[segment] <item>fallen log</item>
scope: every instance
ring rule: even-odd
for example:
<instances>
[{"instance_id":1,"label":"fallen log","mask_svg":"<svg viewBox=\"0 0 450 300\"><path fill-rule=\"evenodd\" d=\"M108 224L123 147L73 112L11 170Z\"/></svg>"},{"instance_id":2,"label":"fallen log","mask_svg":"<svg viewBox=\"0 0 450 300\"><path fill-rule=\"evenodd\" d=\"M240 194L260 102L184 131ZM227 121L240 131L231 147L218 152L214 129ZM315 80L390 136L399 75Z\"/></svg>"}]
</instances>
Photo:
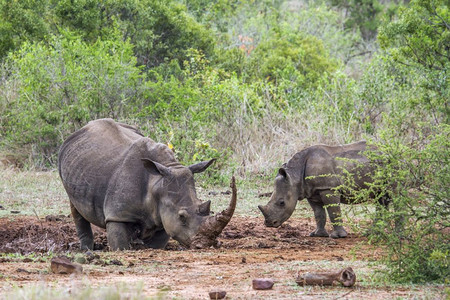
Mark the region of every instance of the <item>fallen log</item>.
<instances>
[{"instance_id":1,"label":"fallen log","mask_svg":"<svg viewBox=\"0 0 450 300\"><path fill-rule=\"evenodd\" d=\"M348 267L349 268L342 269L338 271L325 272L321 273L311 273L299 274L296 280L296 283L301 286L308 285L333 285L333 282L337 281L346 287L350 287L354 285L356 281L356 276L352 268Z\"/></svg>"}]
</instances>

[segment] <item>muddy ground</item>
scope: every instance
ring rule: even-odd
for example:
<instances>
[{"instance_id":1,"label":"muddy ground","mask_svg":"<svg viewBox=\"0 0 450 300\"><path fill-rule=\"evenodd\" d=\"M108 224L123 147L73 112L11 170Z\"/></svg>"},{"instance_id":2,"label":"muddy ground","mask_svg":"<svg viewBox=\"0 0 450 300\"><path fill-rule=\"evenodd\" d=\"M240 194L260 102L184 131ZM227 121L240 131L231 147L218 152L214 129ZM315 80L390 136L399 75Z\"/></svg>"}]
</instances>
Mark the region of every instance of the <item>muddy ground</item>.
<instances>
[{"instance_id":1,"label":"muddy ground","mask_svg":"<svg viewBox=\"0 0 450 300\"><path fill-rule=\"evenodd\" d=\"M162 298L193 299L209 299L208 292L219 289L227 292L227 299L316 299L316 297L334 299L373 299L427 295L440 298L441 291L412 291L400 288L392 289L384 288L375 290L367 287L369 268L366 262L376 259L379 253L361 244L366 238L350 234L348 238L336 240L328 238L312 238L307 235L313 230L314 220L306 219L289 220L279 229L264 227L262 218L236 216L218 238L221 244L219 249L188 250L182 249L176 241L170 241L166 250L138 250L118 252L107 252L106 233L101 228L94 228L95 239L97 251L87 254L79 251L78 239L71 218L67 216L48 216L44 218L11 216L13 217L0 219L0 253L4 253L0 258L0 295L15 286L26 288L36 284L42 284L53 288L64 287L70 291L85 285L102 287L107 286L123 286L122 289L141 290L142 296L157 296ZM338 285L331 287L300 287L294 282L299 273L342 268L352 266L358 276L357 284L352 288L345 288ZM64 255L83 263L83 273L79 275L57 275L50 272L49 252ZM275 282L273 289L265 291L252 290L252 278L272 278ZM7 255L7 253L19 253L23 255Z\"/></svg>"}]
</instances>

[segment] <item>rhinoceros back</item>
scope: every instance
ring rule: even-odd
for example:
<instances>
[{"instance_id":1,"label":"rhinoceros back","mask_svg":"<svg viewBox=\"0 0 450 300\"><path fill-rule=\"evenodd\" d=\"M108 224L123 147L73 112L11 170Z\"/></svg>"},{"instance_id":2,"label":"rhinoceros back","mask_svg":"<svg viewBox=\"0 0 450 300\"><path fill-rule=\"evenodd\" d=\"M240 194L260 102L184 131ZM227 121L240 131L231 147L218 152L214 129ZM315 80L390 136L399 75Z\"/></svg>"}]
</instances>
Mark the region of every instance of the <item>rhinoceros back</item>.
<instances>
[{"instance_id":1,"label":"rhinoceros back","mask_svg":"<svg viewBox=\"0 0 450 300\"><path fill-rule=\"evenodd\" d=\"M127 150L136 140L142 139L142 135L135 129L130 126L114 122L112 119L99 119L91 122L70 136L63 144L60 149L58 160L58 166L61 179L71 202L82 216L91 223L104 228L104 218L103 205L109 182L116 169L120 165Z\"/></svg>"}]
</instances>

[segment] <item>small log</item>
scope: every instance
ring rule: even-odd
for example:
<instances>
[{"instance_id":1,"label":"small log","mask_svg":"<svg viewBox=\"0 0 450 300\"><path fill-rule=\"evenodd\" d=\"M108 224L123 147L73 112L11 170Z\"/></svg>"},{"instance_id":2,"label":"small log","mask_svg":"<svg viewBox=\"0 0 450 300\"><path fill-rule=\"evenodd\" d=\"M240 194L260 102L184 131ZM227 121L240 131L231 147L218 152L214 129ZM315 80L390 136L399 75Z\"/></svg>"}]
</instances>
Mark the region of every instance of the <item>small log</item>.
<instances>
[{"instance_id":1,"label":"small log","mask_svg":"<svg viewBox=\"0 0 450 300\"><path fill-rule=\"evenodd\" d=\"M356 276L352 268L350 267L337 271L326 272L320 273L306 273L297 277L296 282L299 286L310 285L333 285L333 282L337 281L346 287L350 287L354 285L356 281Z\"/></svg>"}]
</instances>

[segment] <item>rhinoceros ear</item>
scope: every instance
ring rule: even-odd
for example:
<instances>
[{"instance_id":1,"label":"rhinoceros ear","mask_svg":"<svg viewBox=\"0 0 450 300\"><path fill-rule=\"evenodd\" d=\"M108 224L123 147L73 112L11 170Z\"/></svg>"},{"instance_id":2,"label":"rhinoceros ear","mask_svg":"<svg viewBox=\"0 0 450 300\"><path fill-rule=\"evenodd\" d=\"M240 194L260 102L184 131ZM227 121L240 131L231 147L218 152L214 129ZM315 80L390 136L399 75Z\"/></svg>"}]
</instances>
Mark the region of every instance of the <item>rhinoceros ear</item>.
<instances>
[{"instance_id":1,"label":"rhinoceros ear","mask_svg":"<svg viewBox=\"0 0 450 300\"><path fill-rule=\"evenodd\" d=\"M188 167L191 171L193 173L200 173L206 170L216 159L212 159L208 161L205 161L191 165Z\"/></svg>"},{"instance_id":2,"label":"rhinoceros ear","mask_svg":"<svg viewBox=\"0 0 450 300\"><path fill-rule=\"evenodd\" d=\"M203 202L199 205L198 210L198 214L202 216L208 216L210 213L210 207L211 201L209 200L204 202Z\"/></svg>"},{"instance_id":3,"label":"rhinoceros ear","mask_svg":"<svg viewBox=\"0 0 450 300\"><path fill-rule=\"evenodd\" d=\"M157 172L163 176L167 176L171 175L171 173L170 169L157 162L144 158L142 159L141 159L143 163L145 168L149 170L152 170Z\"/></svg>"},{"instance_id":4,"label":"rhinoceros ear","mask_svg":"<svg viewBox=\"0 0 450 300\"><path fill-rule=\"evenodd\" d=\"M286 179L288 176L285 168L283 167L281 167L278 172L278 176L280 176Z\"/></svg>"}]
</instances>

